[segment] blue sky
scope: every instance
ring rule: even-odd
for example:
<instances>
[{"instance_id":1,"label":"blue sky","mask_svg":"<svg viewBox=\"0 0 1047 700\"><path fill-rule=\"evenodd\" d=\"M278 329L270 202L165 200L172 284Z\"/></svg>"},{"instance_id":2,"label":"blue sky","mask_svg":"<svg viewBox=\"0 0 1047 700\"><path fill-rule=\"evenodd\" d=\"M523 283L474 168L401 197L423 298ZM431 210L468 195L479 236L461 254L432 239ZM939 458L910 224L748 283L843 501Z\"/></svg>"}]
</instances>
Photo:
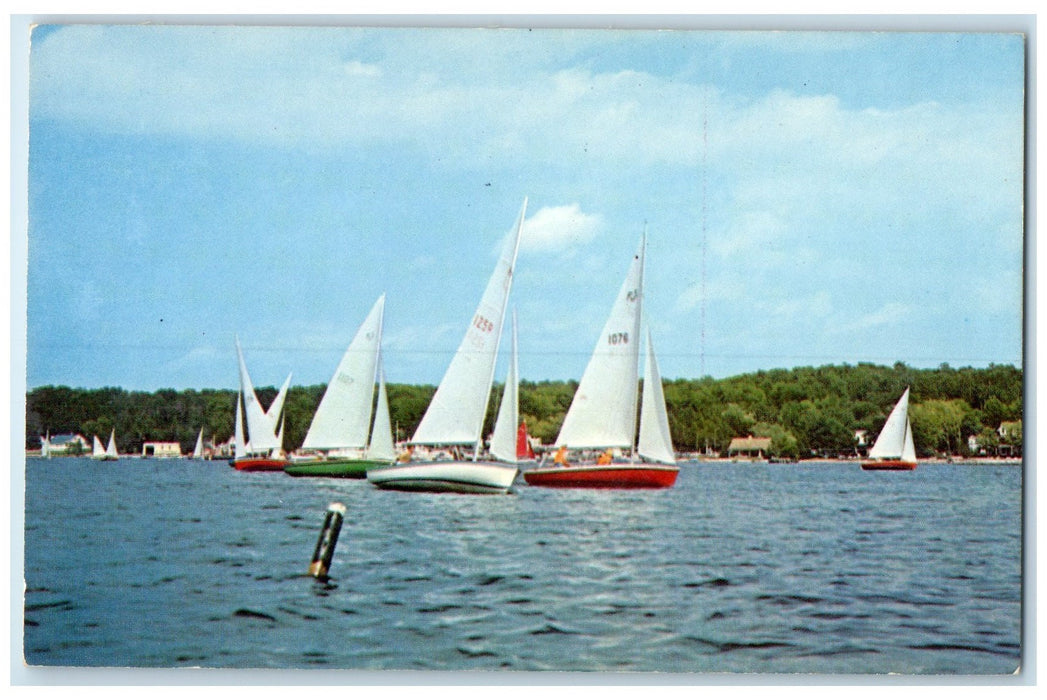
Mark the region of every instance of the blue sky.
<instances>
[{"instance_id":1,"label":"blue sky","mask_svg":"<svg viewBox=\"0 0 1047 700\"><path fill-rule=\"evenodd\" d=\"M645 307L665 378L732 375L759 369L868 361L930 367L1021 363L1024 47L1020 35L942 33L387 29L136 26L42 26L33 33L30 67L27 385L120 386L131 389L236 387L235 333L239 335L255 385L325 383L376 297L387 292L384 349L389 382L436 383L461 338L525 195L530 200L511 303L519 313L521 375L528 380L579 378L646 223L648 234Z\"/></svg>"}]
</instances>

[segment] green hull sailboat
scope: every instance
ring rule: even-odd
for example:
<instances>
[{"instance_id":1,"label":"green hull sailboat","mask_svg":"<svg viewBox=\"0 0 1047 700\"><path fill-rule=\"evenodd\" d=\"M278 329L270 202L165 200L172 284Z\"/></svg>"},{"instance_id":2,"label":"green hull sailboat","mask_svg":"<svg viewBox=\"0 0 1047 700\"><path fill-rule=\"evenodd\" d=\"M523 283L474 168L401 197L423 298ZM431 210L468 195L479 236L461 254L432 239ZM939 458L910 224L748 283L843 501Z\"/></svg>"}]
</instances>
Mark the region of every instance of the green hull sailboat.
<instances>
[{"instance_id":1,"label":"green hull sailboat","mask_svg":"<svg viewBox=\"0 0 1047 700\"><path fill-rule=\"evenodd\" d=\"M303 477L365 478L367 470L392 463L395 457L387 395L380 351L385 295L381 295L358 330L336 370L317 409L299 454L283 469L288 475ZM377 402L373 403L375 383L379 388Z\"/></svg>"}]
</instances>

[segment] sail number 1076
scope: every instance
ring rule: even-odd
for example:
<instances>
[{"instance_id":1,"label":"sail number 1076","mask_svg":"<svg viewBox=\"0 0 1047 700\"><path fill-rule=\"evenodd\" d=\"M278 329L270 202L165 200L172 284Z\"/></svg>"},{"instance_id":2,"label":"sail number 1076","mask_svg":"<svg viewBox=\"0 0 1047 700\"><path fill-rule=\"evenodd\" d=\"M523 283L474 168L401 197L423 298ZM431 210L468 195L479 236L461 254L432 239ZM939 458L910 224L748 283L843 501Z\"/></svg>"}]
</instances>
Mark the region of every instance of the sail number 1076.
<instances>
[{"instance_id":1,"label":"sail number 1076","mask_svg":"<svg viewBox=\"0 0 1047 700\"><path fill-rule=\"evenodd\" d=\"M628 344L629 340L629 334L626 332L620 332L616 333L613 333L608 336L608 341L610 345L617 345Z\"/></svg>"}]
</instances>

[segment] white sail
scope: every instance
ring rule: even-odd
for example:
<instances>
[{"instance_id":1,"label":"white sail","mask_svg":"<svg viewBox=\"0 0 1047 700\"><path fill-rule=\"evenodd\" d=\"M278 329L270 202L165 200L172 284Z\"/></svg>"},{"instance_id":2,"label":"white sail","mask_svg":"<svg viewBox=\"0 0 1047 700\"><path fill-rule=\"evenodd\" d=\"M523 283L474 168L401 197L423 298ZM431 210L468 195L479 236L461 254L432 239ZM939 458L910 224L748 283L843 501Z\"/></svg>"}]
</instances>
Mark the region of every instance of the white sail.
<instances>
[{"instance_id":1,"label":"white sail","mask_svg":"<svg viewBox=\"0 0 1047 700\"><path fill-rule=\"evenodd\" d=\"M277 432L278 422L282 415L282 411L293 372L289 374L287 378L279 390L273 402L265 413L271 424L273 433Z\"/></svg>"},{"instance_id":2,"label":"white sail","mask_svg":"<svg viewBox=\"0 0 1047 700\"><path fill-rule=\"evenodd\" d=\"M511 463L517 463L516 447L518 414L518 365L516 317L514 311L512 327L512 349L510 363L501 402L495 424L490 446L490 455L498 460Z\"/></svg>"},{"instance_id":3,"label":"white sail","mask_svg":"<svg viewBox=\"0 0 1047 700\"><path fill-rule=\"evenodd\" d=\"M378 356L381 340L385 294L375 302L367 317L358 329L335 371L319 404L302 446L305 450L318 449L361 448L366 447L370 425Z\"/></svg>"},{"instance_id":4,"label":"white sail","mask_svg":"<svg viewBox=\"0 0 1047 700\"><path fill-rule=\"evenodd\" d=\"M118 458L118 453L115 441L115 429L113 429L104 453L107 458L115 459Z\"/></svg>"},{"instance_id":5,"label":"white sail","mask_svg":"<svg viewBox=\"0 0 1047 700\"><path fill-rule=\"evenodd\" d=\"M277 443L273 428L274 424L267 416L258 399L249 375L238 338L236 344L239 364L240 380L246 423L246 430L253 448L261 451L273 449Z\"/></svg>"},{"instance_id":6,"label":"white sail","mask_svg":"<svg viewBox=\"0 0 1047 700\"><path fill-rule=\"evenodd\" d=\"M50 441L49 430L46 435L41 438L41 456L46 458L50 458L51 446Z\"/></svg>"},{"instance_id":7,"label":"white sail","mask_svg":"<svg viewBox=\"0 0 1047 700\"><path fill-rule=\"evenodd\" d=\"M201 428L198 435L192 454L192 459L201 459L203 455L203 445L202 438L203 428Z\"/></svg>"},{"instance_id":8,"label":"white sail","mask_svg":"<svg viewBox=\"0 0 1047 700\"><path fill-rule=\"evenodd\" d=\"M474 445L474 453L478 452L486 409L492 383L507 301L509 296L527 203L525 198L513 235L508 236L499 259L467 331L411 441L415 444Z\"/></svg>"},{"instance_id":9,"label":"white sail","mask_svg":"<svg viewBox=\"0 0 1047 700\"><path fill-rule=\"evenodd\" d=\"M905 441L901 456L901 459L908 462L916 462L917 460L913 439L911 425L907 418L906 424Z\"/></svg>"},{"instance_id":10,"label":"white sail","mask_svg":"<svg viewBox=\"0 0 1047 700\"><path fill-rule=\"evenodd\" d=\"M675 455L673 450L661 378L653 346L650 329L648 327L647 338L647 348L639 432L638 451L639 456L649 461L675 465Z\"/></svg>"},{"instance_id":11,"label":"white sail","mask_svg":"<svg viewBox=\"0 0 1047 700\"><path fill-rule=\"evenodd\" d=\"M105 448L97 436L98 435L93 435L93 441L92 458L100 458L106 455Z\"/></svg>"},{"instance_id":12,"label":"white sail","mask_svg":"<svg viewBox=\"0 0 1047 700\"><path fill-rule=\"evenodd\" d=\"M278 433L276 437L277 443L271 450L269 455L271 459L282 459L285 455L283 451L284 427L284 419L281 417L279 425Z\"/></svg>"},{"instance_id":13,"label":"white sail","mask_svg":"<svg viewBox=\"0 0 1047 700\"><path fill-rule=\"evenodd\" d=\"M247 446L245 442L245 438L243 422L242 401L242 396L238 391L236 407L234 446L234 459L240 459L246 456L247 452Z\"/></svg>"},{"instance_id":14,"label":"white sail","mask_svg":"<svg viewBox=\"0 0 1047 700\"><path fill-rule=\"evenodd\" d=\"M868 456L872 459L902 459L906 447L906 437L908 432L908 443L912 445L911 431L907 414L908 410L909 388L907 387L905 391L890 413L873 446L869 451ZM914 455L912 461L916 461ZM913 456L915 452L913 448Z\"/></svg>"},{"instance_id":15,"label":"white sail","mask_svg":"<svg viewBox=\"0 0 1047 700\"><path fill-rule=\"evenodd\" d=\"M555 444L576 449L618 447L632 447L636 429L636 412L638 384L639 339L642 298L645 236L636 254L580 382Z\"/></svg>"},{"instance_id":16,"label":"white sail","mask_svg":"<svg viewBox=\"0 0 1047 700\"><path fill-rule=\"evenodd\" d=\"M391 462L396 458L385 380L381 364L381 358L379 356L378 374L379 378L378 387L378 396L370 442L367 451L367 458L375 460L387 460Z\"/></svg>"}]
</instances>

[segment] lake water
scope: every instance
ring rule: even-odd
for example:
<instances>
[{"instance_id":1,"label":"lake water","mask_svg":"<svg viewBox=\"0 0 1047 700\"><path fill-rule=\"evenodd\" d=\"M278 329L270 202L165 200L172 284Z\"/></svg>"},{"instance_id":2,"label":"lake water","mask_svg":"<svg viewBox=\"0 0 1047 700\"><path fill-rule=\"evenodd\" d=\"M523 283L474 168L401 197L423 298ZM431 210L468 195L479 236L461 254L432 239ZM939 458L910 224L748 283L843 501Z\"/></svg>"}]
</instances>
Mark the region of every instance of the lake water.
<instances>
[{"instance_id":1,"label":"lake water","mask_svg":"<svg viewBox=\"0 0 1047 700\"><path fill-rule=\"evenodd\" d=\"M74 458L29 459L26 464L24 657L31 666L86 666L355 669L1007 674L1021 666L1021 468L925 463L912 473L862 472L857 464L683 464L675 488L657 491L546 490L519 483L507 497L380 492L365 481L291 478L279 473L238 473L223 462L124 459L114 464ZM306 575L327 507L334 500L348 508L327 585Z\"/></svg>"}]
</instances>

